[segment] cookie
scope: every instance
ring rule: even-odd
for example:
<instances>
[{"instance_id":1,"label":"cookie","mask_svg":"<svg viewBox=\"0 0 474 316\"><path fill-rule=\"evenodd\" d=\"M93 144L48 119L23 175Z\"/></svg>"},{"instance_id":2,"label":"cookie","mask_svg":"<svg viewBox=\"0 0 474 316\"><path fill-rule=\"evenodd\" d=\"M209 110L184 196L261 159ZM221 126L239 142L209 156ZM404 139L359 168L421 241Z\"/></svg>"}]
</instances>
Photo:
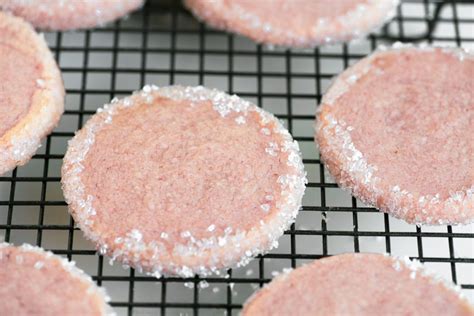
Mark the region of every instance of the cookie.
<instances>
[{"instance_id":1,"label":"cookie","mask_svg":"<svg viewBox=\"0 0 474 316\"><path fill-rule=\"evenodd\" d=\"M146 86L143 90L121 100L113 100L90 119L69 144L62 171L63 190L72 215L86 236L94 242L102 252L123 263L157 276L163 274L189 277L195 274L207 275L223 268L244 265L253 257L277 246L277 240L294 220L300 206L305 186L305 176L298 145L275 117L239 97L203 87L166 87Z\"/></svg>"},{"instance_id":2,"label":"cookie","mask_svg":"<svg viewBox=\"0 0 474 316\"><path fill-rule=\"evenodd\" d=\"M37 34L31 26L19 18L0 12L0 160L0 175L28 162L39 147L42 139L56 126L63 112L65 91L58 67L43 37Z\"/></svg>"},{"instance_id":3,"label":"cookie","mask_svg":"<svg viewBox=\"0 0 474 316\"><path fill-rule=\"evenodd\" d=\"M397 44L391 49L383 48L349 68L339 76L325 94L317 116L316 138L320 148L321 156L326 166L341 187L349 189L354 196L384 212L410 223L435 225L440 224L467 224L474 220L474 113L474 99L472 85L474 70L474 55L458 48L417 47Z\"/></svg>"},{"instance_id":4,"label":"cookie","mask_svg":"<svg viewBox=\"0 0 474 316\"><path fill-rule=\"evenodd\" d=\"M242 314L243 316L288 315L397 315L447 315L466 316L473 315L474 309L462 295L459 288L428 271L418 262L378 254L344 254L318 260L289 272L287 271L277 277L269 284L259 291L246 302Z\"/></svg>"},{"instance_id":5,"label":"cookie","mask_svg":"<svg viewBox=\"0 0 474 316\"><path fill-rule=\"evenodd\" d=\"M144 0L40 0L0 0L0 8L23 18L33 24L36 28L48 30L58 30L62 31L78 29L92 28L103 25L118 19L137 9L143 5Z\"/></svg>"},{"instance_id":6,"label":"cookie","mask_svg":"<svg viewBox=\"0 0 474 316\"><path fill-rule=\"evenodd\" d=\"M97 287L90 277L81 270L75 267L74 263L55 255L40 248L27 245L17 247L4 243L0 243L0 291L0 315L7 315L92 315L115 315L107 302L109 300L103 289Z\"/></svg>"},{"instance_id":7,"label":"cookie","mask_svg":"<svg viewBox=\"0 0 474 316\"><path fill-rule=\"evenodd\" d=\"M269 44L298 47L311 47L339 42L343 42L362 37L383 24L394 16L399 0L344 0L340 1L324 0L296 0L288 1L284 0L264 1L242 0L185 0L185 5L191 10L193 14L213 27L230 31L246 36L257 42Z\"/></svg>"}]
</instances>

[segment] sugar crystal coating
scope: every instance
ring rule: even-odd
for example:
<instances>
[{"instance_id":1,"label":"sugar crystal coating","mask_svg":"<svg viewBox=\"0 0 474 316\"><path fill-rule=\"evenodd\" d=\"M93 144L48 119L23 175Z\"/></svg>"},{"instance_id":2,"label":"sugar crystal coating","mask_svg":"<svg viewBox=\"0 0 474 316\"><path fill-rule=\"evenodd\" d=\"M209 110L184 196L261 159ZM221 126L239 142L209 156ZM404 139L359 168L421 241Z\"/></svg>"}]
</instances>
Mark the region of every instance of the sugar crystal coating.
<instances>
[{"instance_id":1,"label":"sugar crystal coating","mask_svg":"<svg viewBox=\"0 0 474 316\"><path fill-rule=\"evenodd\" d=\"M19 247L4 243L0 243L0 291L0 315L7 315L115 315L108 303L109 298L102 288L98 288L89 276L79 269L75 267L74 263L55 255L40 248L25 244Z\"/></svg>"},{"instance_id":2,"label":"sugar crystal coating","mask_svg":"<svg viewBox=\"0 0 474 316\"><path fill-rule=\"evenodd\" d=\"M36 27L41 29L56 30L69 30L86 28L90 28L103 25L119 18L138 8L143 5L143 0L0 0L0 8L23 18L31 23Z\"/></svg>"},{"instance_id":3,"label":"sugar crystal coating","mask_svg":"<svg viewBox=\"0 0 474 316\"><path fill-rule=\"evenodd\" d=\"M425 46L415 47L397 43L390 49L382 47L377 52L353 66L340 75L324 96L317 115L316 138L319 144L322 158L339 185L350 190L355 196L387 213L411 223L424 224L466 224L474 221L474 143L471 138L474 133L474 99L472 85L472 78L474 71L474 55L461 49Z\"/></svg>"},{"instance_id":4,"label":"sugar crystal coating","mask_svg":"<svg viewBox=\"0 0 474 316\"><path fill-rule=\"evenodd\" d=\"M447 315L466 316L474 314L474 309L462 294L460 288L424 268L418 261L412 261L408 257L400 258L377 254L344 254L318 260L294 270L285 270L282 274L276 273L276 278L264 288L254 294L244 305L242 316L261 315L356 315Z\"/></svg>"},{"instance_id":5,"label":"sugar crystal coating","mask_svg":"<svg viewBox=\"0 0 474 316\"><path fill-rule=\"evenodd\" d=\"M258 42L280 45L302 47L309 47L327 44L359 38L363 36L393 17L399 0L295 0L289 1L283 0L265 1L243 0L186 0L185 3L195 15L216 28L234 31L249 37Z\"/></svg>"},{"instance_id":6,"label":"sugar crystal coating","mask_svg":"<svg viewBox=\"0 0 474 316\"><path fill-rule=\"evenodd\" d=\"M276 246L276 240L293 221L300 206L306 180L298 146L278 120L268 113L238 97L200 87L165 87L147 86L131 96L104 106L71 141L63 164L63 186L70 211L87 237L93 240L104 253L124 263L154 275L171 274L189 277L196 273L206 275L226 267L245 265L252 257ZM270 142L276 155L271 155L264 151ZM241 124L234 122L237 117L245 117L245 122ZM259 132L264 127L270 131L268 136Z\"/></svg>"},{"instance_id":7,"label":"sugar crystal coating","mask_svg":"<svg viewBox=\"0 0 474 316\"><path fill-rule=\"evenodd\" d=\"M49 49L43 36L36 33L30 25L21 19L6 13L0 12L0 160L0 175L27 162L40 146L42 138L49 134L59 121L64 107L64 88L58 67Z\"/></svg>"}]
</instances>

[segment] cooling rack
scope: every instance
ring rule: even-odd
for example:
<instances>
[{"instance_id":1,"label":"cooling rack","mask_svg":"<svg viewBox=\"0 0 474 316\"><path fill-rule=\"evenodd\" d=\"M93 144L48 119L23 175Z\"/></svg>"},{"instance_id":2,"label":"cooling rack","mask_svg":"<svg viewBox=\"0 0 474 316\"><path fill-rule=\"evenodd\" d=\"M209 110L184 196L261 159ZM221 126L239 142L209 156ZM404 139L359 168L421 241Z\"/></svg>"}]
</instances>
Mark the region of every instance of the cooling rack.
<instances>
[{"instance_id":1,"label":"cooling rack","mask_svg":"<svg viewBox=\"0 0 474 316\"><path fill-rule=\"evenodd\" d=\"M474 226L418 227L404 223L363 204L338 188L325 170L313 141L313 123L316 106L332 77L373 50L380 44L389 44L395 41L432 43L472 48L474 44L474 1L449 1L407 0L399 7L395 18L384 28L365 39L353 43L308 50L275 48L258 45L247 39L208 28L198 22L176 1L148 1L143 9L126 19L99 29L65 33L55 32L44 34L61 67L67 88L66 111L60 125L45 141L40 151L29 164L0 177L0 238L15 244L28 243L41 246L74 261L108 291L112 299L112 305L119 315L237 315L246 299L284 268L296 267L315 259L343 252L387 252L420 260L446 278L460 285L467 296L474 302ZM97 108L116 96L120 97L147 84L165 85L177 83L191 85L201 84L237 94L276 114L285 124L299 142L302 149L309 182L302 209L296 221L280 240L280 246L268 254L256 258L246 267L227 271L224 275L206 278L152 278L116 264L111 265L86 241L69 216L60 188L60 169L67 142Z\"/></svg>"}]
</instances>

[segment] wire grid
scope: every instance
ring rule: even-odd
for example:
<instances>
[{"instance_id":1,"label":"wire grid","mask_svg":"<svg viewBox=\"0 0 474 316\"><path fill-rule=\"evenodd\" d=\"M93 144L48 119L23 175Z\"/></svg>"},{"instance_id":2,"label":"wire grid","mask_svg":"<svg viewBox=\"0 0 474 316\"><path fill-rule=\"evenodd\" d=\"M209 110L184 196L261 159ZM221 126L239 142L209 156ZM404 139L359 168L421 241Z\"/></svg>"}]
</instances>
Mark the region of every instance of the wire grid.
<instances>
[{"instance_id":1,"label":"wire grid","mask_svg":"<svg viewBox=\"0 0 474 316\"><path fill-rule=\"evenodd\" d=\"M143 10L133 14L129 19L117 22L105 28L71 33L47 33L46 37L62 69L67 90L66 111L59 127L46 139L42 148L29 164L0 177L0 238L8 242L36 244L74 261L110 293L114 309L121 315L237 315L248 297L284 267L296 267L315 259L343 252L371 251L405 255L421 260L447 278L460 285L471 299L474 288L474 226L417 227L394 219L367 206L340 190L325 170L314 145L312 128L316 106L332 77L373 50L379 45L399 41L415 41L471 47L474 43L474 1L447 1L410 0L402 3L394 19L379 32L360 42L311 50L268 48L241 37L213 30L198 22L176 1L148 1ZM128 94L147 83L165 85L177 83L192 85L201 84L235 93L273 112L284 122L301 146L309 181L303 207L296 221L280 240L280 246L268 254L256 258L246 267L227 271L228 275L205 278L153 278L115 264L111 265L84 238L67 213L60 187L60 169L67 142L97 108L114 97Z\"/></svg>"}]
</instances>

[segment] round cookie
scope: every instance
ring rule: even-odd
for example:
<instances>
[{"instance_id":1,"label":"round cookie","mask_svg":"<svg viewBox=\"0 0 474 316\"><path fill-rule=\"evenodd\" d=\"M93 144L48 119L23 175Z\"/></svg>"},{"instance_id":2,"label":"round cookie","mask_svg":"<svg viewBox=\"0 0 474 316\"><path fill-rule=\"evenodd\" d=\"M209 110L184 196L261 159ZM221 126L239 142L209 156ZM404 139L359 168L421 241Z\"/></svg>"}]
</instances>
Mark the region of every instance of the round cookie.
<instances>
[{"instance_id":1,"label":"round cookie","mask_svg":"<svg viewBox=\"0 0 474 316\"><path fill-rule=\"evenodd\" d=\"M58 67L43 37L37 34L31 26L19 18L14 17L9 14L0 12L0 160L0 175L28 162L40 145L42 138L49 134L59 121L64 107L64 88Z\"/></svg>"},{"instance_id":2,"label":"round cookie","mask_svg":"<svg viewBox=\"0 0 474 316\"><path fill-rule=\"evenodd\" d=\"M0 0L0 8L23 18L33 24L36 28L50 30L61 30L61 31L78 29L91 28L102 25L120 18L137 9L143 5L144 0L40 0Z\"/></svg>"},{"instance_id":3,"label":"round cookie","mask_svg":"<svg viewBox=\"0 0 474 316\"><path fill-rule=\"evenodd\" d=\"M306 181L298 145L275 117L238 97L202 87L165 87L148 86L123 100L114 100L91 118L70 143L62 169L64 193L72 215L87 237L97 244L101 251L123 263L155 275L168 274L189 277L196 273L206 275L224 268L245 264L254 256L269 250L277 245L277 240L294 220L300 206Z\"/></svg>"},{"instance_id":4,"label":"round cookie","mask_svg":"<svg viewBox=\"0 0 474 316\"><path fill-rule=\"evenodd\" d=\"M394 16L399 0L344 0L340 1L326 0L294 0L290 1L284 0L264 1L242 0L185 0L185 5L200 19L214 27L231 31L244 35L256 41L271 44L299 47L310 47L339 42L343 42L362 37L374 29L383 24Z\"/></svg>"},{"instance_id":5,"label":"round cookie","mask_svg":"<svg viewBox=\"0 0 474 316\"><path fill-rule=\"evenodd\" d=\"M40 248L31 246L26 244L20 247L15 247L6 243L0 243L0 292L0 315L36 315L40 316L65 315L88 315L92 316L107 315L116 315L107 303L109 299L103 289L97 287L90 277L74 266L74 262L70 262Z\"/></svg>"},{"instance_id":6,"label":"round cookie","mask_svg":"<svg viewBox=\"0 0 474 316\"><path fill-rule=\"evenodd\" d=\"M290 272L286 272L278 276L270 283L251 297L244 305L242 316L289 315L365 315L441 315L464 316L473 315L474 309L462 295L459 288L427 271L419 262L377 254L344 254L318 260Z\"/></svg>"},{"instance_id":7,"label":"round cookie","mask_svg":"<svg viewBox=\"0 0 474 316\"><path fill-rule=\"evenodd\" d=\"M465 224L474 221L474 136L474 99L472 85L474 70L473 54L457 48L416 47L397 44L391 49L383 48L349 68L339 76L325 94L317 114L316 139L319 144L321 156L326 166L341 187L349 189L353 195L385 212L410 223L425 224Z\"/></svg>"}]
</instances>

